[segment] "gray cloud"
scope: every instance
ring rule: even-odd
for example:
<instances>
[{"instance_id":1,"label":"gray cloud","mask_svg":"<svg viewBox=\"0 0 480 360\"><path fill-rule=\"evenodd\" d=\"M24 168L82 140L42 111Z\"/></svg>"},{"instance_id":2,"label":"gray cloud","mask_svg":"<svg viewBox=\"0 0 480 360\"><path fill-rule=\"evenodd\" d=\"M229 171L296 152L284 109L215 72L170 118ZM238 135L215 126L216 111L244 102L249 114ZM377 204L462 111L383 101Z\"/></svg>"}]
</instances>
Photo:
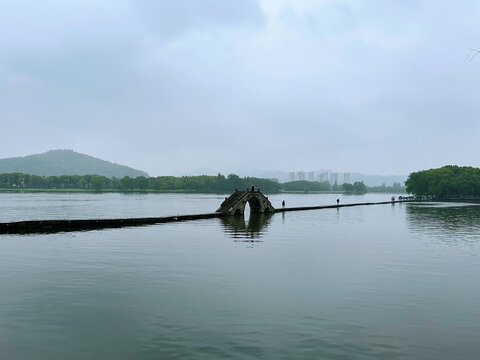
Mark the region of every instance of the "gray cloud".
<instances>
[{"instance_id":1,"label":"gray cloud","mask_svg":"<svg viewBox=\"0 0 480 360\"><path fill-rule=\"evenodd\" d=\"M456 4L428 1L382 1L354 2L329 0L318 2L304 0L279 2L274 0L232 2L216 1L71 1L67 2L22 0L6 3L0 14L0 157L23 155L55 148L67 148L144 169L151 174L187 174L203 167L230 173L239 169L290 170L311 170L324 168L375 173L403 173L450 163L480 166L477 160L479 127L476 115L480 109L475 97L480 69L480 59L464 62L469 47L475 47L480 41L475 34L479 5L472 0Z\"/></svg>"},{"instance_id":2,"label":"gray cloud","mask_svg":"<svg viewBox=\"0 0 480 360\"><path fill-rule=\"evenodd\" d=\"M129 3L134 12L140 19L141 23L158 37L162 39L171 39L182 35L190 31L195 31L207 29L214 29L219 27L258 26L263 23L263 14L257 1L253 0L233 1L213 0L191 1L186 0L166 1L144 0L132 0Z\"/></svg>"}]
</instances>

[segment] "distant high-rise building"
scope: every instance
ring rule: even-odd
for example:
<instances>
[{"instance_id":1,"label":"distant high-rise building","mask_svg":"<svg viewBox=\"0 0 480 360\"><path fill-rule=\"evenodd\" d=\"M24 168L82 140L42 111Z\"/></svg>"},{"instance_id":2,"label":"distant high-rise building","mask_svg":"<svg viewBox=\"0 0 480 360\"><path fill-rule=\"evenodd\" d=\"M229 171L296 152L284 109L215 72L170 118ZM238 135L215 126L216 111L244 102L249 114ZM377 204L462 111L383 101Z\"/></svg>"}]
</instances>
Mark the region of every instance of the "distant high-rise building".
<instances>
[{"instance_id":1,"label":"distant high-rise building","mask_svg":"<svg viewBox=\"0 0 480 360\"><path fill-rule=\"evenodd\" d=\"M295 181L295 172L290 172L289 175L289 182L291 182Z\"/></svg>"},{"instance_id":2,"label":"distant high-rise building","mask_svg":"<svg viewBox=\"0 0 480 360\"><path fill-rule=\"evenodd\" d=\"M323 182L328 181L328 173L326 172L324 172L320 174L320 181Z\"/></svg>"},{"instance_id":3,"label":"distant high-rise building","mask_svg":"<svg viewBox=\"0 0 480 360\"><path fill-rule=\"evenodd\" d=\"M308 173L308 181L312 181L312 183L315 179L315 173L312 171Z\"/></svg>"},{"instance_id":4,"label":"distant high-rise building","mask_svg":"<svg viewBox=\"0 0 480 360\"><path fill-rule=\"evenodd\" d=\"M330 173L330 183L331 185L335 185L338 184L338 173Z\"/></svg>"},{"instance_id":5,"label":"distant high-rise building","mask_svg":"<svg viewBox=\"0 0 480 360\"><path fill-rule=\"evenodd\" d=\"M300 181L304 181L305 179L305 172L301 171L299 172L297 172L297 180Z\"/></svg>"},{"instance_id":6,"label":"distant high-rise building","mask_svg":"<svg viewBox=\"0 0 480 360\"><path fill-rule=\"evenodd\" d=\"M346 183L350 184L351 182L351 173L344 173L344 183Z\"/></svg>"},{"instance_id":7,"label":"distant high-rise building","mask_svg":"<svg viewBox=\"0 0 480 360\"><path fill-rule=\"evenodd\" d=\"M317 179L319 182L323 182L328 181L328 173L326 172L322 172L317 175Z\"/></svg>"}]
</instances>

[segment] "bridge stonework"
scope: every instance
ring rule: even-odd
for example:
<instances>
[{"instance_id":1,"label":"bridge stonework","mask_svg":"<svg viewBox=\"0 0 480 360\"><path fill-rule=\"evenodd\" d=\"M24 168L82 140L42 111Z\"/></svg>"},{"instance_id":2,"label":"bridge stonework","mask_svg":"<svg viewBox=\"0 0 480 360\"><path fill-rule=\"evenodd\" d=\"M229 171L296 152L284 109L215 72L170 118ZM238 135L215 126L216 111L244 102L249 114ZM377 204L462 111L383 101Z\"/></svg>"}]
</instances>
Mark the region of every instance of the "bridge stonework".
<instances>
[{"instance_id":1,"label":"bridge stonework","mask_svg":"<svg viewBox=\"0 0 480 360\"><path fill-rule=\"evenodd\" d=\"M218 213L222 213L228 215L243 215L245 211L245 207L248 202L252 213L272 213L276 211L266 196L259 191L240 191L236 190L231 196L226 199L216 211Z\"/></svg>"}]
</instances>

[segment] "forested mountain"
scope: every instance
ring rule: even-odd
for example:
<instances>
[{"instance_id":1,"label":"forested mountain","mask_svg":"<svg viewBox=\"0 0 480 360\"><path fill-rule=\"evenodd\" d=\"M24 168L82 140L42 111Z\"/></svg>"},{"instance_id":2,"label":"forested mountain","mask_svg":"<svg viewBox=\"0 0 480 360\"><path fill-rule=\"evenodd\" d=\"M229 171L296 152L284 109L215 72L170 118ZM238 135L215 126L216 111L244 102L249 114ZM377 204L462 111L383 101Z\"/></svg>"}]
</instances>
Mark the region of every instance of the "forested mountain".
<instances>
[{"instance_id":1,"label":"forested mountain","mask_svg":"<svg viewBox=\"0 0 480 360\"><path fill-rule=\"evenodd\" d=\"M0 159L0 173L20 173L43 176L78 175L96 174L101 176L122 178L128 176L132 177L143 176L148 177L148 174L142 171L96 158L88 155L78 153L71 150L52 150L45 153L19 157Z\"/></svg>"}]
</instances>

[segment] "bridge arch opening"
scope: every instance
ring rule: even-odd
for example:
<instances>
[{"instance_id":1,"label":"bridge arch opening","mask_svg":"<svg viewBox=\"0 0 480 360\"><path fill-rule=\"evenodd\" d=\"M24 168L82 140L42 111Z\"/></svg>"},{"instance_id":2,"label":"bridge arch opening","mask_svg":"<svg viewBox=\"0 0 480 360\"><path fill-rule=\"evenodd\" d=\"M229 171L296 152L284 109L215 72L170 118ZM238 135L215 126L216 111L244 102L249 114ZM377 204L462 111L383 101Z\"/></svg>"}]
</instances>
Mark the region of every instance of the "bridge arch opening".
<instances>
[{"instance_id":1,"label":"bridge arch opening","mask_svg":"<svg viewBox=\"0 0 480 360\"><path fill-rule=\"evenodd\" d=\"M247 204L246 203L245 209L247 209L247 205L249 208L249 212L256 213L260 212L261 208L261 205L259 199L256 197L250 197ZM245 212L246 215L246 210Z\"/></svg>"},{"instance_id":2,"label":"bridge arch opening","mask_svg":"<svg viewBox=\"0 0 480 360\"><path fill-rule=\"evenodd\" d=\"M244 209L244 213L243 211L244 216L246 219L249 218L250 214L251 214L252 210L250 203L250 201L247 201L245 204Z\"/></svg>"}]
</instances>

